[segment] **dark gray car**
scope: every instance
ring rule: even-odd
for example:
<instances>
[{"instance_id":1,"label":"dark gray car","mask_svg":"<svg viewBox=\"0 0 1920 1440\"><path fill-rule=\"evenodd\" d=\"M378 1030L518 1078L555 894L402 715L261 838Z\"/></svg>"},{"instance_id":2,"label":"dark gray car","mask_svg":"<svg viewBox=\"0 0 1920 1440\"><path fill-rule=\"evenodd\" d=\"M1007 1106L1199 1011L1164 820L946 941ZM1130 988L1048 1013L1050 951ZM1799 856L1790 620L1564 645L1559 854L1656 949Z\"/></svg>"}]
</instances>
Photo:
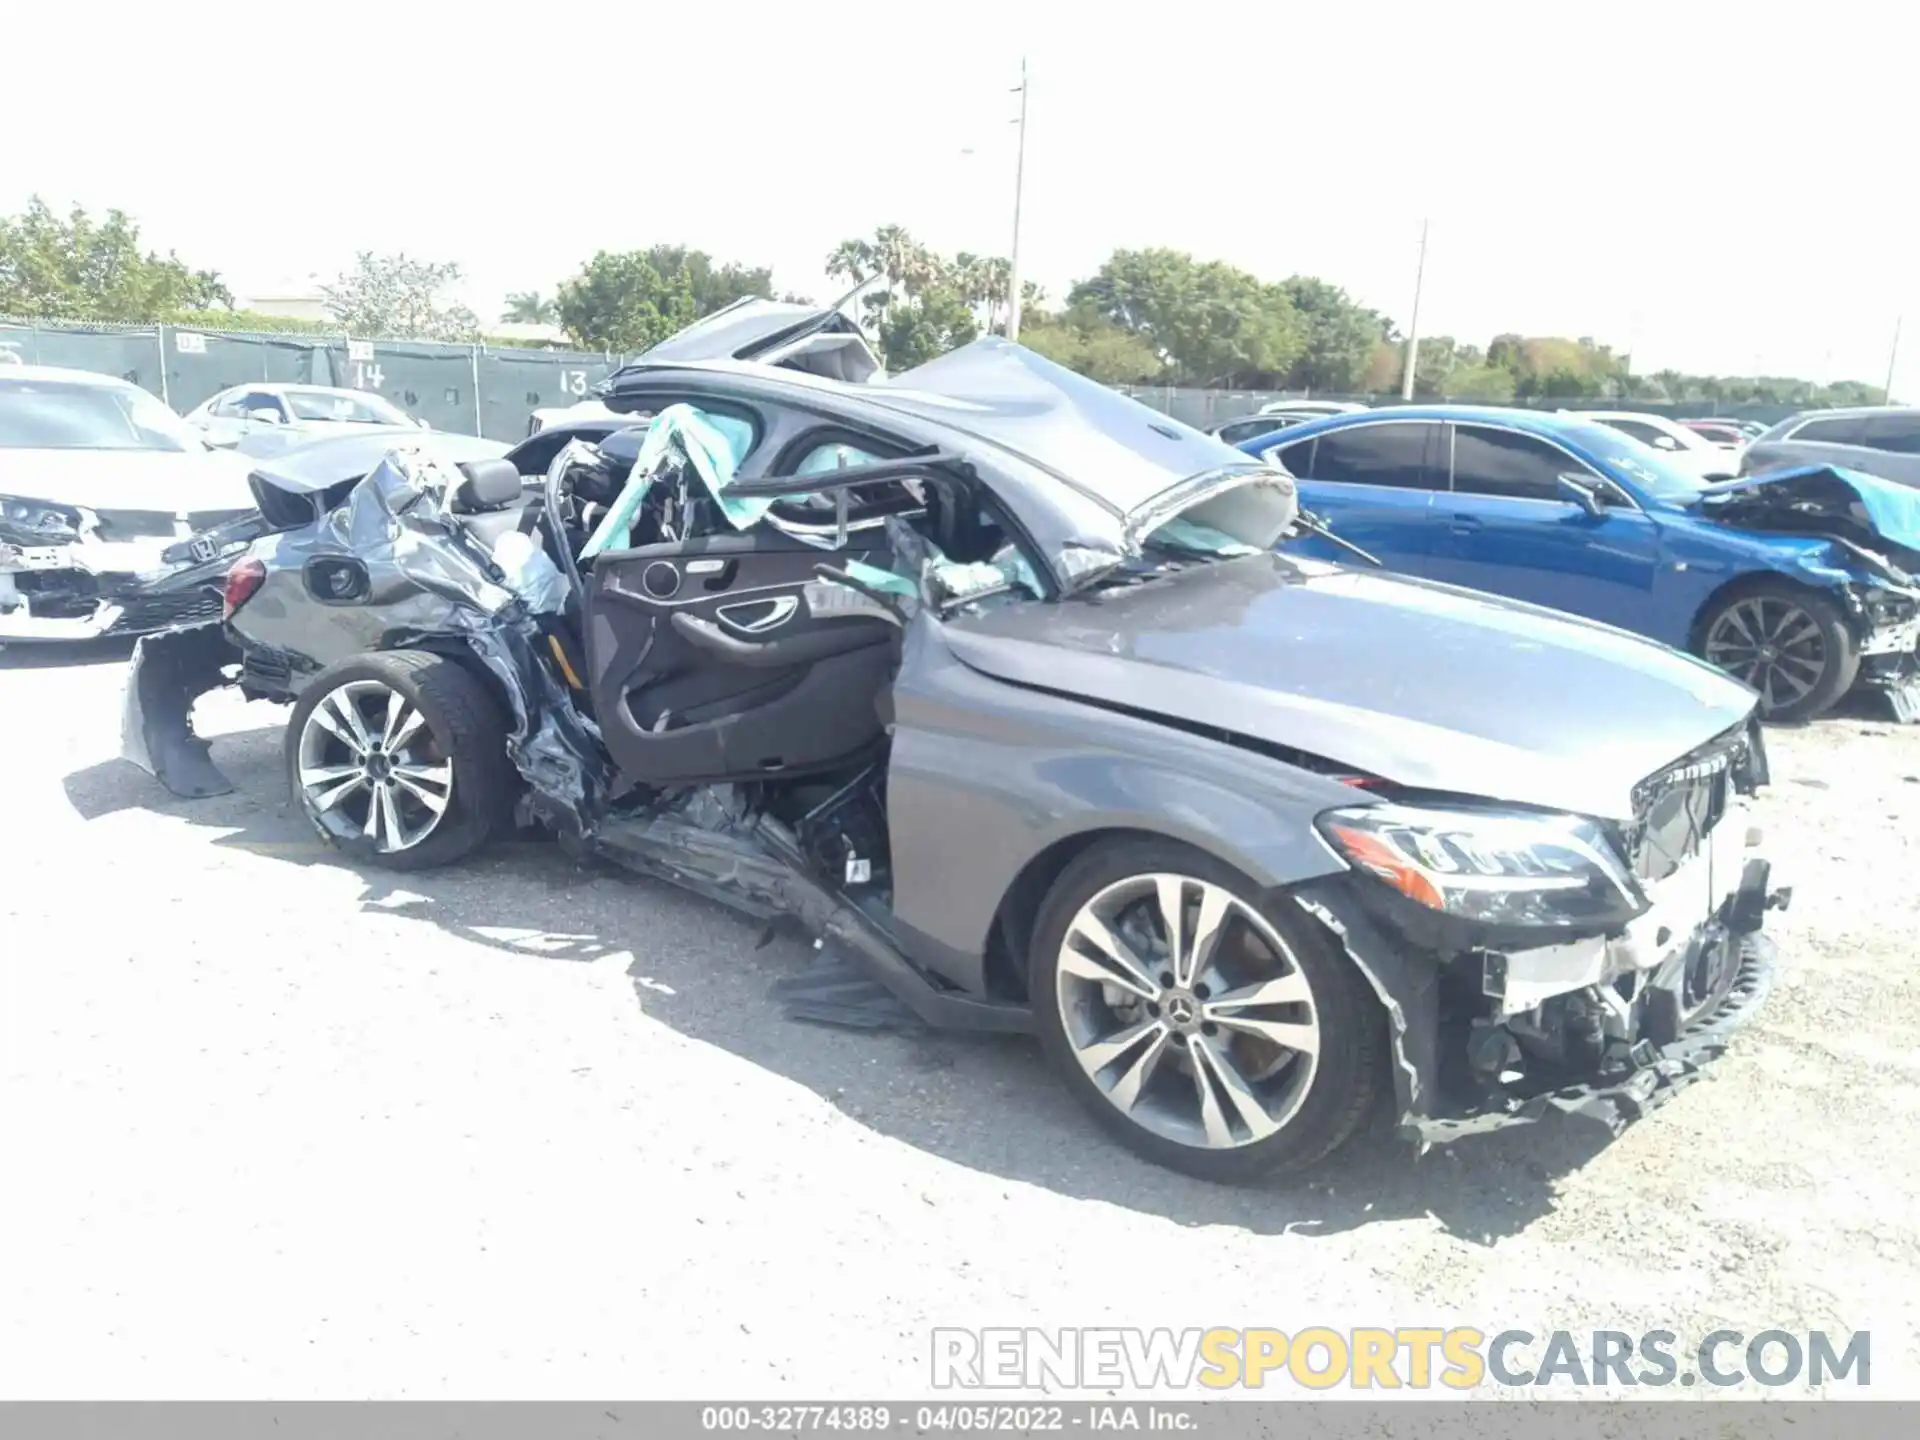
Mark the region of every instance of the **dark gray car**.
<instances>
[{"instance_id":1,"label":"dark gray car","mask_svg":"<svg viewBox=\"0 0 1920 1440\"><path fill-rule=\"evenodd\" d=\"M1742 455L1741 474L1752 475L1789 466L1830 465L1869 473L1920 488L1920 408L1862 407L1802 412L1779 423L1754 440Z\"/></svg>"},{"instance_id":2,"label":"dark gray car","mask_svg":"<svg viewBox=\"0 0 1920 1440\"><path fill-rule=\"evenodd\" d=\"M182 701L238 660L246 693L289 701L288 782L320 835L366 862L400 868L459 860L519 821L762 917L790 917L823 942L822 972L793 993L796 1014L857 1019L878 1014L849 975L931 1025L1034 1032L1093 1116L1150 1159L1223 1179L1316 1161L1352 1136L1386 1093L1405 1132L1426 1142L1573 1109L1618 1125L1691 1079L1765 990L1769 951L1760 926L1777 893L1744 811L1767 772L1753 694L1697 660L1612 629L1476 593L1274 553L1297 518L1288 476L1016 346L985 339L889 382L856 384L749 363L654 359L616 374L603 397L614 410L653 416L642 448L569 446L532 497L504 467L395 454L333 504L296 506L232 568L226 624L143 642L128 693L129 752L147 763L191 749Z\"/></svg>"}]
</instances>

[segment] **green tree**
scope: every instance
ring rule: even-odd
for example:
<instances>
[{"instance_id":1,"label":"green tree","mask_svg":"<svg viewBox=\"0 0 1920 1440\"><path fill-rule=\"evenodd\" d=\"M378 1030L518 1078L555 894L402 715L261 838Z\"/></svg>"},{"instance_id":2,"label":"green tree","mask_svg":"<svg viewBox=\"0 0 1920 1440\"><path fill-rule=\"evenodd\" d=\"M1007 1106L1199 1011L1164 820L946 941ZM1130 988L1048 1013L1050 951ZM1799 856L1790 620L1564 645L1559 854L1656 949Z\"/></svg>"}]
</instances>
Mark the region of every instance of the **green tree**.
<instances>
[{"instance_id":1,"label":"green tree","mask_svg":"<svg viewBox=\"0 0 1920 1440\"><path fill-rule=\"evenodd\" d=\"M708 254L678 246L655 246L643 251L598 252L575 277L559 287L556 304L560 324L577 343L602 350L635 352L647 349L695 320L746 296L771 297L771 270L715 263Z\"/></svg>"},{"instance_id":2,"label":"green tree","mask_svg":"<svg viewBox=\"0 0 1920 1440\"><path fill-rule=\"evenodd\" d=\"M1142 338L1096 313L1068 311L1058 316L1039 312L1022 321L1021 343L1061 365L1104 384L1147 383L1157 378L1162 368L1160 357Z\"/></svg>"},{"instance_id":3,"label":"green tree","mask_svg":"<svg viewBox=\"0 0 1920 1440\"><path fill-rule=\"evenodd\" d=\"M1516 380L1512 372L1502 367L1483 363L1478 365L1456 366L1447 377L1446 394L1449 399L1495 404L1503 404L1515 399Z\"/></svg>"},{"instance_id":4,"label":"green tree","mask_svg":"<svg viewBox=\"0 0 1920 1440\"><path fill-rule=\"evenodd\" d=\"M505 308L500 317L501 322L527 324L556 324L558 312L554 301L534 291L510 293L506 298Z\"/></svg>"},{"instance_id":5,"label":"green tree","mask_svg":"<svg viewBox=\"0 0 1920 1440\"><path fill-rule=\"evenodd\" d=\"M843 241L827 256L826 274L859 284L881 277L885 285L861 298L867 321L874 333L884 337L889 331L892 310L901 303L915 300L924 291L937 286L953 291L967 305L966 284L951 274L952 265L914 239L902 226L888 224L877 227L871 239L856 238Z\"/></svg>"},{"instance_id":6,"label":"green tree","mask_svg":"<svg viewBox=\"0 0 1920 1440\"><path fill-rule=\"evenodd\" d=\"M896 373L914 367L978 338L976 313L957 289L945 285L923 286L913 298L889 305L879 332L879 348L888 370Z\"/></svg>"},{"instance_id":7,"label":"green tree","mask_svg":"<svg viewBox=\"0 0 1920 1440\"><path fill-rule=\"evenodd\" d=\"M1095 275L1075 286L1068 296L1069 307L1087 306L1142 340L1164 361L1171 383L1257 388L1272 386L1288 373L1305 348L1302 322L1283 289L1221 262L1200 262L1180 251L1153 249L1115 252Z\"/></svg>"},{"instance_id":8,"label":"green tree","mask_svg":"<svg viewBox=\"0 0 1920 1440\"><path fill-rule=\"evenodd\" d=\"M1426 398L1450 395L1449 381L1456 367L1457 342L1451 336L1431 336L1418 339L1415 367L1415 396Z\"/></svg>"},{"instance_id":9,"label":"green tree","mask_svg":"<svg viewBox=\"0 0 1920 1440\"><path fill-rule=\"evenodd\" d=\"M1302 321L1302 349L1284 381L1288 388L1343 392L1355 392L1364 386L1375 345L1393 326L1375 311L1356 305L1342 289L1314 277L1294 276L1279 286Z\"/></svg>"},{"instance_id":10,"label":"green tree","mask_svg":"<svg viewBox=\"0 0 1920 1440\"><path fill-rule=\"evenodd\" d=\"M479 334L478 319L467 306L446 299L445 291L463 277L458 263L415 260L402 253L389 255L360 252L353 267L320 289L330 316L349 333L367 336L461 342L475 340Z\"/></svg>"},{"instance_id":11,"label":"green tree","mask_svg":"<svg viewBox=\"0 0 1920 1440\"><path fill-rule=\"evenodd\" d=\"M61 319L126 323L156 320L178 313L231 307L234 299L216 271L192 269L170 252L164 256L140 247L138 226L120 210L110 210L98 221L77 205L62 220L36 195L19 215L0 217L0 313Z\"/></svg>"}]
</instances>

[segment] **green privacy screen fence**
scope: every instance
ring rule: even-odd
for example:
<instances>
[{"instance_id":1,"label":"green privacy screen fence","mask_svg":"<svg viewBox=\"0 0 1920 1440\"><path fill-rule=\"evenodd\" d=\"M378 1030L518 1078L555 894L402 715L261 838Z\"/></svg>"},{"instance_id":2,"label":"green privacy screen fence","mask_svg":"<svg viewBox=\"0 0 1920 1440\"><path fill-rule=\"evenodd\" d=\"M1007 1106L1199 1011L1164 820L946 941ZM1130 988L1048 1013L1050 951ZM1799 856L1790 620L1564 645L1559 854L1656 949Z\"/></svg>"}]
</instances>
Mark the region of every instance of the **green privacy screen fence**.
<instances>
[{"instance_id":1,"label":"green privacy screen fence","mask_svg":"<svg viewBox=\"0 0 1920 1440\"><path fill-rule=\"evenodd\" d=\"M621 363L622 357L603 354L398 340L359 340L319 334L222 332L178 326L82 326L0 321L0 362L64 366L116 375L147 388L182 414L226 387L251 382L309 383L363 389L379 393L437 429L513 441L526 434L534 408L568 405L591 395L593 386Z\"/></svg>"},{"instance_id":2,"label":"green privacy screen fence","mask_svg":"<svg viewBox=\"0 0 1920 1440\"><path fill-rule=\"evenodd\" d=\"M511 441L527 435L533 409L567 405L591 396L594 386L621 364L626 357L597 353L400 340L361 340L311 333L237 333L172 326L90 326L0 319L0 367L12 362L64 366L118 375L151 390L182 414L228 386L252 382L310 383L373 390L438 429ZM1267 403L1297 397L1291 392L1120 385L1121 391L1188 424L1201 426L1255 412ZM1791 413L1793 406L1676 404L1537 399L1520 402L1533 408L1594 408L1607 405L1685 416L1711 411L1770 422ZM1374 404L1398 402L1371 396Z\"/></svg>"}]
</instances>

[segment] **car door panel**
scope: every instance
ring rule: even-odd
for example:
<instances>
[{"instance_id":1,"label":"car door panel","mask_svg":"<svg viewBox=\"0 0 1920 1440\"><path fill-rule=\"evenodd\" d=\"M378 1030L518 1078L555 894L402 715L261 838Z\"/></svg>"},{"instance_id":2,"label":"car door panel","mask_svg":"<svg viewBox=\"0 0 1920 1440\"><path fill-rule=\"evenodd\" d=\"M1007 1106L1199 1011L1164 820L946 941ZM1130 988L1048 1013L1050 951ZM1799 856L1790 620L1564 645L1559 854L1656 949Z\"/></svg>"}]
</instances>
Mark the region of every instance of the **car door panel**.
<instances>
[{"instance_id":1,"label":"car door panel","mask_svg":"<svg viewBox=\"0 0 1920 1440\"><path fill-rule=\"evenodd\" d=\"M1450 448L1453 489L1439 498L1433 578L1547 606L1642 632L1653 626L1654 590L1663 558L1658 524L1617 494L1602 516L1594 516L1574 500L1560 498L1555 477L1562 473L1579 474L1595 487L1612 488L1582 463L1531 435L1458 426Z\"/></svg>"},{"instance_id":2,"label":"car door panel","mask_svg":"<svg viewBox=\"0 0 1920 1440\"><path fill-rule=\"evenodd\" d=\"M878 741L883 730L876 701L894 662L897 626L873 614L811 605L807 591L821 583L815 566L857 560L884 567L889 557L878 545L828 552L764 524L752 530L605 553L595 558L587 584L586 645L596 715L611 754L628 780L652 786L801 772L835 764Z\"/></svg>"},{"instance_id":3,"label":"car door panel","mask_svg":"<svg viewBox=\"0 0 1920 1440\"><path fill-rule=\"evenodd\" d=\"M1388 421L1339 428L1268 451L1299 480L1300 505L1327 524L1332 533L1380 560L1388 568L1407 574L1430 575L1433 552L1434 483L1444 483L1439 425L1425 422ZM1288 543L1293 551L1350 563L1353 553L1324 538L1309 536Z\"/></svg>"}]
</instances>

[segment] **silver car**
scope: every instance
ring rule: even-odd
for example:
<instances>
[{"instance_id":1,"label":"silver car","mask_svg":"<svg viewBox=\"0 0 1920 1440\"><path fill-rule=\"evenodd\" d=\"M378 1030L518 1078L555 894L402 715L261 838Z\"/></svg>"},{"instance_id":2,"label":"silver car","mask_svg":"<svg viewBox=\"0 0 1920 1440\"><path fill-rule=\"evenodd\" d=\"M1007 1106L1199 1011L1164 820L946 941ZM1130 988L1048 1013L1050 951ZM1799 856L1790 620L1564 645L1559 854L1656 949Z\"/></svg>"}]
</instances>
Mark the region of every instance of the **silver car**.
<instances>
[{"instance_id":1,"label":"silver car","mask_svg":"<svg viewBox=\"0 0 1920 1440\"><path fill-rule=\"evenodd\" d=\"M185 722L191 695L223 683L290 704L286 772L295 804L321 838L369 864L404 870L458 861L525 820L568 844L820 938L821 964L787 993L797 1015L862 1023L892 1007L932 1025L1033 1033L1092 1115L1149 1160L1220 1180L1309 1164L1338 1148L1384 1106L1424 1142L1576 1108L1617 1126L1696 1076L1766 989L1765 910L1782 902L1746 810L1767 769L1753 693L1700 661L1613 629L1473 592L1275 553L1298 518L1293 481L1281 472L1004 340L984 339L878 385L737 360L745 314L722 345L651 354L610 379L608 407L651 423L558 453L536 493L505 459L449 465L402 449L358 481L261 487L272 528L227 573L227 622L141 642L126 694L129 754L187 795L225 786Z\"/></svg>"},{"instance_id":2,"label":"silver car","mask_svg":"<svg viewBox=\"0 0 1920 1440\"><path fill-rule=\"evenodd\" d=\"M261 383L229 387L188 412L184 419L202 433L209 445L257 455L276 453L313 439L370 430L408 431L426 427L379 394L359 390L311 385Z\"/></svg>"}]
</instances>

